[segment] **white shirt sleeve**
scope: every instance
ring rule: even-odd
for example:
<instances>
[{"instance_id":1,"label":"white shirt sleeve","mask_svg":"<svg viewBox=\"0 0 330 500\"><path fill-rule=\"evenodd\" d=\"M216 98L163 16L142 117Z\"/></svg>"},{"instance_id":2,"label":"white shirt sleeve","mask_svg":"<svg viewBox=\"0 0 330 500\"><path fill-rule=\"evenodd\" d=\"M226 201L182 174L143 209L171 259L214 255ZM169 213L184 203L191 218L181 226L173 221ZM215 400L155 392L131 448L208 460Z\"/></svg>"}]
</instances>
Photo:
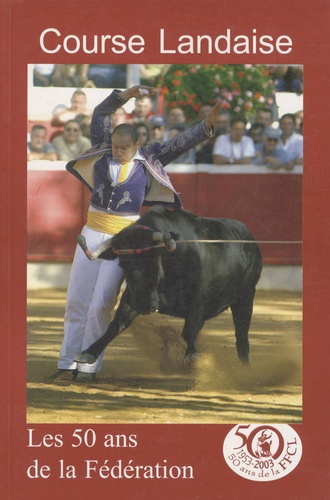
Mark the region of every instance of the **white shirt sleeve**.
<instances>
[{"instance_id":1,"label":"white shirt sleeve","mask_svg":"<svg viewBox=\"0 0 330 500\"><path fill-rule=\"evenodd\" d=\"M242 140L243 142L243 157L255 157L256 151L255 153L255 148L253 140L249 137L248 136L244 136Z\"/></svg>"},{"instance_id":2,"label":"white shirt sleeve","mask_svg":"<svg viewBox=\"0 0 330 500\"><path fill-rule=\"evenodd\" d=\"M297 135L293 144L292 151L292 155L294 160L297 159L302 159L303 157L303 137L297 134Z\"/></svg>"},{"instance_id":3,"label":"white shirt sleeve","mask_svg":"<svg viewBox=\"0 0 330 500\"><path fill-rule=\"evenodd\" d=\"M230 140L229 141L229 136L226 134L222 134L215 141L212 154L215 155L220 155L228 158L232 155Z\"/></svg>"}]
</instances>

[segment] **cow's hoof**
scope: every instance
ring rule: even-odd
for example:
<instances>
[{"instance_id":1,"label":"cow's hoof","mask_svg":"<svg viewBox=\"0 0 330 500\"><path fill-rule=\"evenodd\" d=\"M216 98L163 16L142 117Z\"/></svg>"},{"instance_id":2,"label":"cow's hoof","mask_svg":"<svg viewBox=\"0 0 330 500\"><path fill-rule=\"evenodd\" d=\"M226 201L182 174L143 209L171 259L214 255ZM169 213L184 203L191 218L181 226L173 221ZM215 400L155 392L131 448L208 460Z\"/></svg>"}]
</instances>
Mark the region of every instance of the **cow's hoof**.
<instances>
[{"instance_id":1,"label":"cow's hoof","mask_svg":"<svg viewBox=\"0 0 330 500\"><path fill-rule=\"evenodd\" d=\"M239 356L239 358L241 362L245 369L246 368L250 368L249 358L245 356Z\"/></svg>"},{"instance_id":2,"label":"cow's hoof","mask_svg":"<svg viewBox=\"0 0 330 500\"><path fill-rule=\"evenodd\" d=\"M80 363L93 364L96 360L97 358L94 356L88 353L82 353L76 357L75 362Z\"/></svg>"},{"instance_id":3,"label":"cow's hoof","mask_svg":"<svg viewBox=\"0 0 330 500\"><path fill-rule=\"evenodd\" d=\"M96 381L96 375L95 373L91 373L83 372L78 371L76 377L74 378L75 382L87 382L85 383Z\"/></svg>"},{"instance_id":4,"label":"cow's hoof","mask_svg":"<svg viewBox=\"0 0 330 500\"><path fill-rule=\"evenodd\" d=\"M194 351L196 352L186 354L184 358L184 366L188 368L194 365L196 360L197 360L199 356L197 351Z\"/></svg>"}]
</instances>

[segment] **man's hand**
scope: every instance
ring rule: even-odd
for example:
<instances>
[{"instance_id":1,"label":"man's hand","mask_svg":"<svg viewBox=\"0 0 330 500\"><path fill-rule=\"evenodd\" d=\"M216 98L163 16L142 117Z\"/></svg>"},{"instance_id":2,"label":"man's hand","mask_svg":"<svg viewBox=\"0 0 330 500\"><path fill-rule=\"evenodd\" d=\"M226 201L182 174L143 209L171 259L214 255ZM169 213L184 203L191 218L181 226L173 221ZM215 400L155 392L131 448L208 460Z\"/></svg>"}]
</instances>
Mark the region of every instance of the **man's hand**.
<instances>
[{"instance_id":1,"label":"man's hand","mask_svg":"<svg viewBox=\"0 0 330 500\"><path fill-rule=\"evenodd\" d=\"M205 120L205 125L207 129L210 129L211 127L214 123L220 109L221 109L222 103L219 101L218 101L207 114Z\"/></svg>"},{"instance_id":2,"label":"man's hand","mask_svg":"<svg viewBox=\"0 0 330 500\"><path fill-rule=\"evenodd\" d=\"M155 92L154 88L149 86L143 85L136 85L132 87L121 92L119 95L123 100L127 101L132 98L142 99L146 96L151 97L153 96Z\"/></svg>"}]
</instances>

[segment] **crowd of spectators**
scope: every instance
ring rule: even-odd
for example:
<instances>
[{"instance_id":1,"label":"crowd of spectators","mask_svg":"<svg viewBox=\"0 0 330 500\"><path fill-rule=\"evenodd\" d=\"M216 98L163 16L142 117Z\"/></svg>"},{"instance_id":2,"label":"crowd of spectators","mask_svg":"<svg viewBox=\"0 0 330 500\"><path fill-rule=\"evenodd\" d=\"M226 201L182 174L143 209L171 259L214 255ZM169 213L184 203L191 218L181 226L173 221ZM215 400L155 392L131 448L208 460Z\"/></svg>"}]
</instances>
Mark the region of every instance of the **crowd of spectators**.
<instances>
[{"instance_id":1,"label":"crowd of spectators","mask_svg":"<svg viewBox=\"0 0 330 500\"><path fill-rule=\"evenodd\" d=\"M73 92L69 106L61 105L56 106L52 113L52 117L49 123L51 131L49 138L47 127L43 124L34 124L31 129L28 139L27 150L27 157L29 162L37 159L69 161L86 150L91 147L90 130L90 126L92 111L88 109L86 95L82 90L78 89Z\"/></svg>"},{"instance_id":2,"label":"crowd of spectators","mask_svg":"<svg viewBox=\"0 0 330 500\"><path fill-rule=\"evenodd\" d=\"M127 65L121 65L115 64L111 65L99 64L35 64L33 67L33 82L34 86L43 87L76 87L99 88L123 88L127 86ZM170 65L158 64L139 64L139 71L141 84L153 86L157 78L166 73Z\"/></svg>"},{"instance_id":3,"label":"crowd of spectators","mask_svg":"<svg viewBox=\"0 0 330 500\"><path fill-rule=\"evenodd\" d=\"M113 88L115 87L122 88L126 86L127 72L127 65L83 64L35 64L33 70L33 82L34 86L48 87L52 86L57 87L76 87L99 88Z\"/></svg>"},{"instance_id":4,"label":"crowd of spectators","mask_svg":"<svg viewBox=\"0 0 330 500\"><path fill-rule=\"evenodd\" d=\"M176 163L187 163L194 164L205 163L220 167L224 165L241 164L263 165L273 169L293 170L295 166L303 164L303 111L293 114L287 113L274 120L274 108L261 106L249 122L244 115L230 115L227 110L220 110L215 125L215 135L185 155L176 160ZM69 106L59 105L54 109L50 123L53 128L51 136L47 138L47 129L41 124L34 125L31 130L28 145L28 160L43 159L69 161L90 147L90 125L92 112L88 107L86 95L83 90L78 89L73 92ZM112 128L121 123L129 123L136 126L141 144L157 141L164 142L185 130L190 125L183 109L179 107L172 107L160 115L158 105L148 96L136 100L134 109L128 114L122 106L111 117ZM80 85L85 83L92 77L94 69L99 78L106 78L108 67L104 67L102 72L93 65L34 65L34 85L45 85L60 83L64 86L63 78ZM278 67L278 75L287 82L290 75L299 76L300 67ZM203 120L210 108L209 104L201 103L195 122ZM143 67L144 79L147 79L147 67ZM153 75L148 80L152 81Z\"/></svg>"},{"instance_id":5,"label":"crowd of spectators","mask_svg":"<svg viewBox=\"0 0 330 500\"><path fill-rule=\"evenodd\" d=\"M303 93L303 65L294 65L290 66L286 65L275 65L273 69L273 76L275 88L277 92L293 92L299 95Z\"/></svg>"},{"instance_id":6,"label":"crowd of spectators","mask_svg":"<svg viewBox=\"0 0 330 500\"><path fill-rule=\"evenodd\" d=\"M50 87L48 86L61 87L66 87L123 88L127 86L127 65L83 64L35 64L33 68L33 86ZM271 72L276 92L292 92L298 94L302 94L303 90L303 65L274 65ZM165 75L171 65L157 64L139 64L139 71L140 79L142 84L153 86L159 77Z\"/></svg>"}]
</instances>

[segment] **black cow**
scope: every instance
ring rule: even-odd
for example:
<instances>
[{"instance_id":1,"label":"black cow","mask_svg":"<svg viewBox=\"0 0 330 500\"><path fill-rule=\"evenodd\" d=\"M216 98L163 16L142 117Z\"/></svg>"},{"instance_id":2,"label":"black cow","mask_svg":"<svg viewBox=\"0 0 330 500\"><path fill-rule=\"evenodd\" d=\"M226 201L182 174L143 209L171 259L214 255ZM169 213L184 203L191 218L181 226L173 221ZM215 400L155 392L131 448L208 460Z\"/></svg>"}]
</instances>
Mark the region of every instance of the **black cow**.
<instances>
[{"instance_id":1,"label":"black cow","mask_svg":"<svg viewBox=\"0 0 330 500\"><path fill-rule=\"evenodd\" d=\"M160 313L185 319L182 335L187 344L185 359L191 360L197 353L195 343L198 333L206 320L216 316L229 307L231 308L235 329L237 353L241 361L247 365L249 358L248 334L252 313L255 288L260 276L262 267L262 259L260 251L251 234L243 223L235 220L202 218L184 210L169 210L162 206L155 206L148 211L135 223L123 230L107 241L91 254L80 237L80 243L89 258L113 259L118 256L127 284L114 318L103 336L94 343L77 358L78 362L93 363L109 343L121 332L128 327L139 314L148 314L155 311Z\"/></svg>"}]
</instances>

